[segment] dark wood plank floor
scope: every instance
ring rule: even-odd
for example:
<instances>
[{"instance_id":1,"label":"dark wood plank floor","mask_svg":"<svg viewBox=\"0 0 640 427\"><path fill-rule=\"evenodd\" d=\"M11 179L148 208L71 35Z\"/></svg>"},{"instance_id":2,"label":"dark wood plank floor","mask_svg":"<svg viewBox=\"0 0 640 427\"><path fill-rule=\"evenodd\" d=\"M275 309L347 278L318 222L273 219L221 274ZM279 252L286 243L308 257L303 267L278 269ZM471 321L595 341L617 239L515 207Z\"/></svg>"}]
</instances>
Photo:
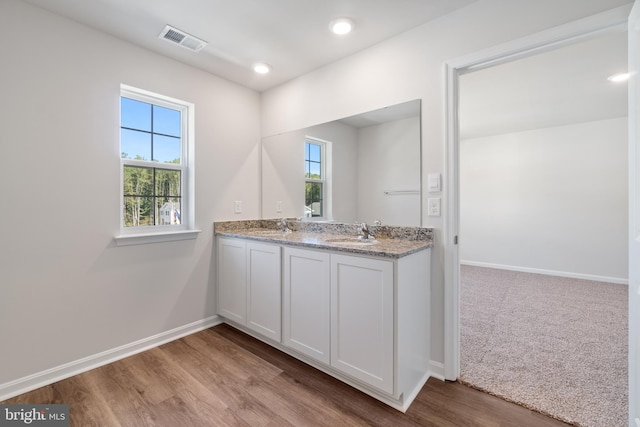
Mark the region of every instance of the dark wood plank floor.
<instances>
[{"instance_id":1,"label":"dark wood plank floor","mask_svg":"<svg viewBox=\"0 0 640 427\"><path fill-rule=\"evenodd\" d=\"M407 412L403 414L295 359L226 325L215 327L16 397L1 403L64 403L70 405L71 425L84 427L151 426L449 426L513 426L524 427L567 426L563 423L459 384L430 379Z\"/></svg>"}]
</instances>

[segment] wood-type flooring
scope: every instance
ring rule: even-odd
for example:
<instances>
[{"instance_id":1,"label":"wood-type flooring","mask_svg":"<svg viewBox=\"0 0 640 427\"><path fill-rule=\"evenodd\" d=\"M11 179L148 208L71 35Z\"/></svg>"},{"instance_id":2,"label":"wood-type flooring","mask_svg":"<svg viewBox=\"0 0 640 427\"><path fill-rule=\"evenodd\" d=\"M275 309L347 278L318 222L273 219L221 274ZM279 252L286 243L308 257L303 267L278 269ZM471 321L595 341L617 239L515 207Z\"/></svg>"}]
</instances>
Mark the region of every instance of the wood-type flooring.
<instances>
[{"instance_id":1,"label":"wood-type flooring","mask_svg":"<svg viewBox=\"0 0 640 427\"><path fill-rule=\"evenodd\" d=\"M71 426L85 427L152 426L182 427L193 426L394 426L490 426L547 427L568 425L458 383L429 379L405 415L339 381L227 325L214 327L7 400L1 403L70 404Z\"/></svg>"}]
</instances>

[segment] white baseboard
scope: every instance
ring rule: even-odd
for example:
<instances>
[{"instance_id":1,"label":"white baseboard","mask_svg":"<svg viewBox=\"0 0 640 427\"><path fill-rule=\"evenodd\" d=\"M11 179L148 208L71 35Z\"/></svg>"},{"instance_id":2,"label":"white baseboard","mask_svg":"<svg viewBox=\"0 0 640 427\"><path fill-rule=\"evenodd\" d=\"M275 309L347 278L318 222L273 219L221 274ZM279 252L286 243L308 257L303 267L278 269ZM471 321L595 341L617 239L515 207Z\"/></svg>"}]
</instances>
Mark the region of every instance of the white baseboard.
<instances>
[{"instance_id":1,"label":"white baseboard","mask_svg":"<svg viewBox=\"0 0 640 427\"><path fill-rule=\"evenodd\" d=\"M89 356L6 383L0 385L0 401L22 394L47 385L136 354L200 331L222 323L221 319L215 315L174 329L96 354Z\"/></svg>"},{"instance_id":2,"label":"white baseboard","mask_svg":"<svg viewBox=\"0 0 640 427\"><path fill-rule=\"evenodd\" d=\"M430 360L429 362L430 376L438 379L442 381L445 381L445 373L444 364L433 360Z\"/></svg>"},{"instance_id":3,"label":"white baseboard","mask_svg":"<svg viewBox=\"0 0 640 427\"><path fill-rule=\"evenodd\" d=\"M431 376L430 372L426 372L423 376L412 391L403 396L403 407L402 412L405 413L416 398Z\"/></svg>"},{"instance_id":4,"label":"white baseboard","mask_svg":"<svg viewBox=\"0 0 640 427\"><path fill-rule=\"evenodd\" d=\"M460 264L465 265L490 268L513 271L539 274L563 277L580 279L603 282L611 283L615 284L628 285L628 279L624 278L620 278L577 273L542 269L495 264L491 263L462 260L461 259Z\"/></svg>"}]
</instances>

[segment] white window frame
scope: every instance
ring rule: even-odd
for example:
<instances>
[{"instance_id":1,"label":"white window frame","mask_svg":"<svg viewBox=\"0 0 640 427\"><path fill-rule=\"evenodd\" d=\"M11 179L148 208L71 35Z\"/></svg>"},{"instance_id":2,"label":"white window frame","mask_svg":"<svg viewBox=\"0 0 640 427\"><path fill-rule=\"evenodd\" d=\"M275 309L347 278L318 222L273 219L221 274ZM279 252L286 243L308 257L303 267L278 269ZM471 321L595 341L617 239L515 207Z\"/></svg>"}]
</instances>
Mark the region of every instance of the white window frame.
<instances>
[{"instance_id":1,"label":"white window frame","mask_svg":"<svg viewBox=\"0 0 640 427\"><path fill-rule=\"evenodd\" d=\"M322 197L323 203L323 215L319 217L303 217L307 221L329 221L332 219L331 186L331 166L332 144L330 141L325 140L315 137L309 136L305 136L305 149L304 151L303 162L306 162L306 143L309 142L313 144L320 145L321 149L321 175L324 179L312 179L304 177L304 183L311 182L318 182L323 184L323 193Z\"/></svg>"},{"instance_id":2,"label":"white window frame","mask_svg":"<svg viewBox=\"0 0 640 427\"><path fill-rule=\"evenodd\" d=\"M122 97L181 111L181 164L166 163L120 158L120 183L119 187L120 201L120 233L115 239L117 246L123 246L191 239L196 238L200 230L195 229L194 170L194 127L195 105L191 103L123 84L120 89L119 105ZM159 169L172 169L181 171L181 224L128 227L124 226L124 166L149 167ZM119 111L119 125L121 120L122 111Z\"/></svg>"}]
</instances>

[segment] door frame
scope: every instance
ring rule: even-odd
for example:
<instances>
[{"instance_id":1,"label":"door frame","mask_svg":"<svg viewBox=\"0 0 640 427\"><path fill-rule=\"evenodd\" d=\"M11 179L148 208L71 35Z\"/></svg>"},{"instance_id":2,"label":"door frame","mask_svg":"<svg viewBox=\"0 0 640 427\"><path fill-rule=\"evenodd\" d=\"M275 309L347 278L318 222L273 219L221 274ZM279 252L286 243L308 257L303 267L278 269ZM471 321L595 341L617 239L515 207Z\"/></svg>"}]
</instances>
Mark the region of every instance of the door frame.
<instances>
[{"instance_id":1,"label":"door frame","mask_svg":"<svg viewBox=\"0 0 640 427\"><path fill-rule=\"evenodd\" d=\"M452 381L457 379L460 373L460 331L459 318L460 284L459 275L460 269L458 240L460 211L459 196L459 123L458 119L459 103L459 76L550 50L579 41L586 40L610 31L626 30L628 18L632 5L625 5L601 13L496 46L467 56L456 58L445 63L446 93L446 159L448 190L446 197L446 213L444 226L445 274L444 305L444 378Z\"/></svg>"},{"instance_id":2,"label":"door frame","mask_svg":"<svg viewBox=\"0 0 640 427\"><path fill-rule=\"evenodd\" d=\"M630 77L628 84L629 140L629 298L629 355L629 426L640 426L640 328L638 324L640 320L640 266L637 262L640 252L640 120L638 116L640 109L640 86L638 73L640 69L640 55L638 51L640 44L640 0L635 0L628 22L628 70Z\"/></svg>"}]
</instances>

